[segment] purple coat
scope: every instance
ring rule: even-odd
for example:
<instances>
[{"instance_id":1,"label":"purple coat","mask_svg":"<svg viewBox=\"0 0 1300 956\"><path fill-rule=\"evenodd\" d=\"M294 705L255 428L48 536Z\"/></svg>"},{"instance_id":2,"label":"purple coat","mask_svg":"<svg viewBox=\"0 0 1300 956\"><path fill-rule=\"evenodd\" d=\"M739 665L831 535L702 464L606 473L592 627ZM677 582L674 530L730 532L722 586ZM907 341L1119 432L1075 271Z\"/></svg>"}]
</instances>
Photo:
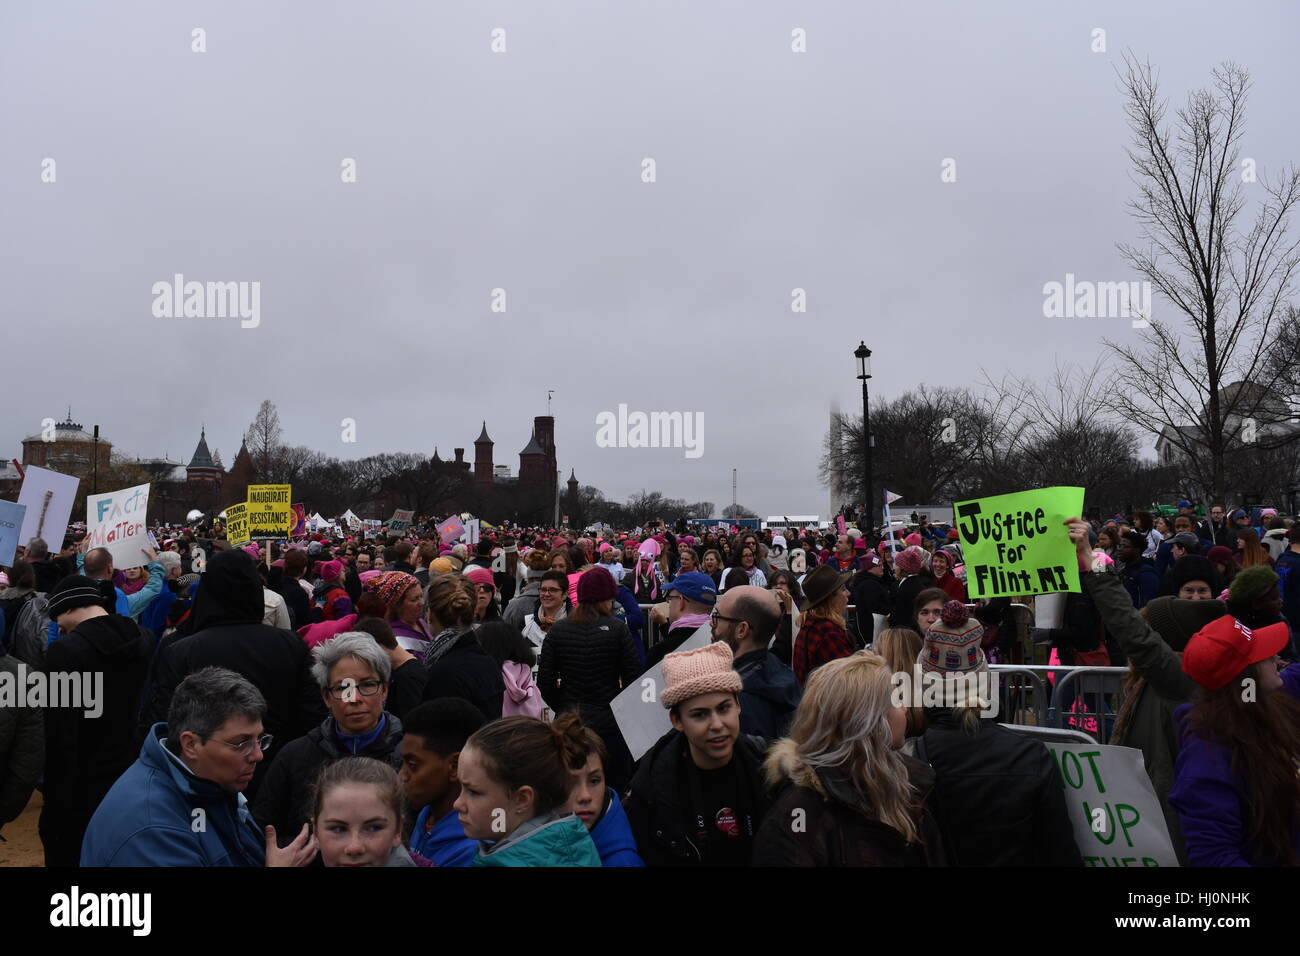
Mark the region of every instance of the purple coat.
<instances>
[{"instance_id":1,"label":"purple coat","mask_svg":"<svg viewBox=\"0 0 1300 956\"><path fill-rule=\"evenodd\" d=\"M1183 704L1174 712L1182 746L1176 761L1174 785L1169 794L1169 803L1179 814L1190 866L1277 866L1276 862L1250 845L1247 823L1249 818L1247 785L1244 777L1231 768L1231 753L1225 746L1186 732L1185 719L1193 704ZM1280 672L1285 692L1300 699L1300 665L1293 665ZM1300 856L1300 831L1297 827L1296 852Z\"/></svg>"}]
</instances>

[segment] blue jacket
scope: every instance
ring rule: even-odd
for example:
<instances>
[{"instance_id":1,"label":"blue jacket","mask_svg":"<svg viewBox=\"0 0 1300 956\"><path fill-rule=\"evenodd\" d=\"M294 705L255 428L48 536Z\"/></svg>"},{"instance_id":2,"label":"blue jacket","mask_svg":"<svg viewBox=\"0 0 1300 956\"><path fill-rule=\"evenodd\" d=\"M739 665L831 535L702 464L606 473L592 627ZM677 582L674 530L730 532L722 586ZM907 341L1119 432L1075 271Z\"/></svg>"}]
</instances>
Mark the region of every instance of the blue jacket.
<instances>
[{"instance_id":1,"label":"blue jacket","mask_svg":"<svg viewBox=\"0 0 1300 956\"><path fill-rule=\"evenodd\" d=\"M740 722L741 733L759 736L769 741L780 739L786 735L803 693L793 671L782 663L771 651L764 648L743 655L734 661L733 666L742 679L743 689L739 696L741 709Z\"/></svg>"},{"instance_id":2,"label":"blue jacket","mask_svg":"<svg viewBox=\"0 0 1300 956\"><path fill-rule=\"evenodd\" d=\"M601 867L601 858L585 826L576 815L556 812L532 819L523 824L501 841L488 845L481 844L474 861L475 867Z\"/></svg>"},{"instance_id":3,"label":"blue jacket","mask_svg":"<svg viewBox=\"0 0 1300 956\"><path fill-rule=\"evenodd\" d=\"M467 867L472 865L478 848L476 841L467 838L456 811L452 811L440 819L426 832L426 826L432 807L427 805L418 815L412 835L410 850L433 862L437 867Z\"/></svg>"},{"instance_id":4,"label":"blue jacket","mask_svg":"<svg viewBox=\"0 0 1300 956\"><path fill-rule=\"evenodd\" d=\"M1188 733L1184 721L1193 704L1189 703L1176 708L1175 719L1181 741L1181 749L1177 757L1175 781L1168 798L1169 804L1178 812L1190 866L1275 866L1277 862L1249 843L1249 794L1244 776L1233 770L1231 751L1222 744ZM1300 665L1292 665L1281 672L1285 692L1300 699ZM1300 856L1300 833L1297 829L1296 850Z\"/></svg>"},{"instance_id":5,"label":"blue jacket","mask_svg":"<svg viewBox=\"0 0 1300 956\"><path fill-rule=\"evenodd\" d=\"M636 843L630 824L617 794L612 787L608 789L608 805L603 815L589 833L599 854L602 867L644 867L645 863L638 854Z\"/></svg>"},{"instance_id":6,"label":"blue jacket","mask_svg":"<svg viewBox=\"0 0 1300 956\"><path fill-rule=\"evenodd\" d=\"M109 790L90 821L82 845L81 866L146 866L191 867L234 866L261 867L265 862L265 841L241 794L232 793L211 782L192 776L164 747L166 724L156 723L149 729L139 757Z\"/></svg>"},{"instance_id":7,"label":"blue jacket","mask_svg":"<svg viewBox=\"0 0 1300 956\"><path fill-rule=\"evenodd\" d=\"M616 596L616 604L622 608L622 614L618 614L616 607L615 612L625 623L633 640L633 644L640 659L641 666L645 668L645 647L642 635L642 629L645 619L644 614L631 591L620 582Z\"/></svg>"},{"instance_id":8,"label":"blue jacket","mask_svg":"<svg viewBox=\"0 0 1300 956\"><path fill-rule=\"evenodd\" d=\"M1134 603L1135 608L1140 609L1160 594L1162 581L1151 562L1145 559L1141 559L1132 565L1119 565L1119 573L1125 587Z\"/></svg>"}]
</instances>

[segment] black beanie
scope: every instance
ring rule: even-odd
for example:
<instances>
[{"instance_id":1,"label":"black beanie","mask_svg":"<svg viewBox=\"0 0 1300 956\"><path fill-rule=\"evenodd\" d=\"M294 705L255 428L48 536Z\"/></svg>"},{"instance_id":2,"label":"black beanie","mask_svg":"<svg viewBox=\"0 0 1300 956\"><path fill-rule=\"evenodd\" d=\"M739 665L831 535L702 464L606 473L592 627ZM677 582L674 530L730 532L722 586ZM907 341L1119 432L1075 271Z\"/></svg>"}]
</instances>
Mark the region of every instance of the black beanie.
<instances>
[{"instance_id":1,"label":"black beanie","mask_svg":"<svg viewBox=\"0 0 1300 956\"><path fill-rule=\"evenodd\" d=\"M114 612L116 605L116 592L110 581L98 581L83 575L71 575L61 579L48 595L47 613L51 620L57 620L58 616L71 610L96 605L100 606L110 613Z\"/></svg>"},{"instance_id":2,"label":"black beanie","mask_svg":"<svg viewBox=\"0 0 1300 956\"><path fill-rule=\"evenodd\" d=\"M1203 581L1210 587L1212 595L1217 598L1223 590L1222 578L1208 558L1199 555L1189 554L1174 562L1167 577L1169 589L1175 597L1183 586L1190 581Z\"/></svg>"}]
</instances>

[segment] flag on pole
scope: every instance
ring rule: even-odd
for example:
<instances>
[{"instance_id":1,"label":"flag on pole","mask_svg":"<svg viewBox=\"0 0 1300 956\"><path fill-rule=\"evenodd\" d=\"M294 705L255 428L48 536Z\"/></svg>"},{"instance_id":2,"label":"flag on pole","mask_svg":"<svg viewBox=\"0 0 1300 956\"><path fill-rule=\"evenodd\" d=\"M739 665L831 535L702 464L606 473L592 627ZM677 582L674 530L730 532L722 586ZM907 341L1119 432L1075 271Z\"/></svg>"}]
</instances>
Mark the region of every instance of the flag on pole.
<instances>
[{"instance_id":1,"label":"flag on pole","mask_svg":"<svg viewBox=\"0 0 1300 956\"><path fill-rule=\"evenodd\" d=\"M898 549L896 539L894 533L894 525L890 511L889 505L893 502L899 500L903 496L892 493L886 489L884 492L884 512L886 525L888 529L888 534L891 553L896 553Z\"/></svg>"}]
</instances>

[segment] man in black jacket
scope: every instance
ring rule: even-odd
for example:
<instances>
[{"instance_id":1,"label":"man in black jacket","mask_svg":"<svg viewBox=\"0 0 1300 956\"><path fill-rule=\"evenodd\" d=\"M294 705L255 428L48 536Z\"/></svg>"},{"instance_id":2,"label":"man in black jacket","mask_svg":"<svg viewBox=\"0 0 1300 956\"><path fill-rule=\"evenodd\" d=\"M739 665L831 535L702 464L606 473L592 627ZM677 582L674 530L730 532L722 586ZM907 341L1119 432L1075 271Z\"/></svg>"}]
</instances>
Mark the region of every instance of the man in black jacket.
<instances>
[{"instance_id":1,"label":"man in black jacket","mask_svg":"<svg viewBox=\"0 0 1300 956\"><path fill-rule=\"evenodd\" d=\"M44 662L48 676L78 674L83 689L89 680L93 689L82 701L50 701L45 714L46 764L44 782L44 804L39 823L47 867L78 867L82 840L93 813L116 780L134 762L137 749L136 725L142 689L147 675L151 642L131 619L112 613L117 596L110 582L100 582L75 574L60 581L50 594L47 611L62 635L49 646Z\"/></svg>"},{"instance_id":2,"label":"man in black jacket","mask_svg":"<svg viewBox=\"0 0 1300 956\"><path fill-rule=\"evenodd\" d=\"M879 554L875 552L867 552L862 559L862 570L857 573L850 583L851 603L855 606L856 634L852 635L859 650L872 642L874 637L874 614L888 617L893 614L898 583L887 571Z\"/></svg>"},{"instance_id":3,"label":"man in black jacket","mask_svg":"<svg viewBox=\"0 0 1300 956\"><path fill-rule=\"evenodd\" d=\"M263 694L268 708L263 726L281 744L301 736L324 719L326 710L311 672L312 656L306 645L295 633L263 624L262 584L252 557L239 549L217 553L210 561L198 587L191 619L191 634L160 645L144 728L166 719L174 688L188 675L207 666L225 667L245 676ZM246 793L254 794L274 758L274 751L257 767L257 775Z\"/></svg>"},{"instance_id":4,"label":"man in black jacket","mask_svg":"<svg viewBox=\"0 0 1300 956\"><path fill-rule=\"evenodd\" d=\"M734 655L734 669L742 678L740 729L743 734L755 735L770 742L786 735L803 693L792 670L780 662L768 647L781 618L780 607L774 593L755 586L728 588L719 599L711 624L713 639L727 642Z\"/></svg>"}]
</instances>

